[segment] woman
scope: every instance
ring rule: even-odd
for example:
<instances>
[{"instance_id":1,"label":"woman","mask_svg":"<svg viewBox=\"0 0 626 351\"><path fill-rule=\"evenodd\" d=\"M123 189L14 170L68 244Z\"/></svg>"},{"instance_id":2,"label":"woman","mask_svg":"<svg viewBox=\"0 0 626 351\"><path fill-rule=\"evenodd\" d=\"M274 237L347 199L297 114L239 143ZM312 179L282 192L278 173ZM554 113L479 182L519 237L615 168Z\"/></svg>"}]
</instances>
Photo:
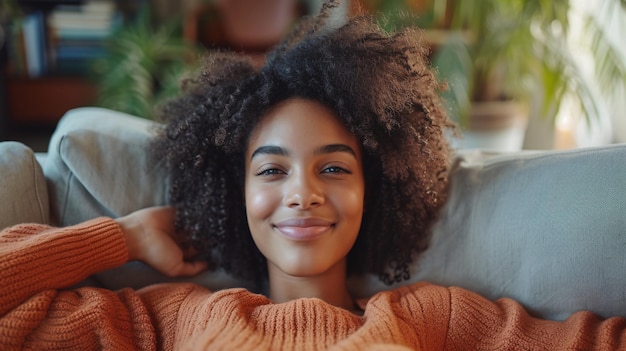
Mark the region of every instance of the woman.
<instances>
[{"instance_id":1,"label":"woman","mask_svg":"<svg viewBox=\"0 0 626 351\"><path fill-rule=\"evenodd\" d=\"M426 247L430 227L444 201L447 182L447 148L443 134L449 125L437 96L439 86L425 60L426 52L415 31L408 30L388 36L368 19L355 19L333 31L322 26L331 2L314 21L305 24L272 53L260 71L241 58L230 54L211 55L202 74L185 82L185 93L162 110L169 121L155 145L155 154L166 159L172 178L172 207L148 208L117 219L101 218L65 229L29 224L9 228L0 234L0 278L3 284L0 300L0 342L4 349L146 349L296 349L548 349L626 348L626 320L618 318L603 320L582 311L561 323L530 318L516 302L504 299L494 303L465 290L420 283L377 294L369 299L355 300L348 293L345 280L350 274L377 273L387 284L408 278L408 262ZM193 275L208 266L219 267L257 282L257 294L241 288L212 292L192 284L160 284L135 291L128 289L115 292L95 288L63 289L93 274L131 260L141 260L169 275Z\"/></svg>"}]
</instances>

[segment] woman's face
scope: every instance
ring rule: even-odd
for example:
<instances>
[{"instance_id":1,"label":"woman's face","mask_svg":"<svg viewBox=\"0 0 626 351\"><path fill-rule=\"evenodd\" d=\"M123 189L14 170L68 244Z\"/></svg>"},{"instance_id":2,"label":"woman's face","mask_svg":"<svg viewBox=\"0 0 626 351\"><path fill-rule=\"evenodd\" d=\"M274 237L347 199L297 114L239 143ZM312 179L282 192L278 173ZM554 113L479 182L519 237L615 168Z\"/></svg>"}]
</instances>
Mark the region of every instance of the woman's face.
<instances>
[{"instance_id":1,"label":"woman's face","mask_svg":"<svg viewBox=\"0 0 626 351\"><path fill-rule=\"evenodd\" d=\"M346 263L346 257L356 240L361 224L364 200L364 181L359 140L345 128L330 109L317 102L301 99L290 99L276 106L262 118L251 135L246 153L245 197L248 224L254 241L267 260L269 273L280 272L291 276L306 277L318 276Z\"/></svg>"}]
</instances>

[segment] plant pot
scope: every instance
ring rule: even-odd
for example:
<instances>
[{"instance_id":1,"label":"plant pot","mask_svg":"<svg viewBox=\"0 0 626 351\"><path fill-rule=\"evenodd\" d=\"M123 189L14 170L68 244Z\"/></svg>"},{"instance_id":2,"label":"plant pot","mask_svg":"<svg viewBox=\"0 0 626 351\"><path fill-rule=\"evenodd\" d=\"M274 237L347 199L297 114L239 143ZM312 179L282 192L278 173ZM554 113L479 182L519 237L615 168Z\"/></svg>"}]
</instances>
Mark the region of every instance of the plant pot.
<instances>
[{"instance_id":1,"label":"plant pot","mask_svg":"<svg viewBox=\"0 0 626 351\"><path fill-rule=\"evenodd\" d=\"M463 137L456 141L456 147L466 149L470 148L477 149L487 149L499 151L514 151L521 150L523 145L526 128L528 121L528 110L526 106L518 102L511 100L506 100L502 101L473 102L469 116L468 128L462 131Z\"/></svg>"},{"instance_id":2,"label":"plant pot","mask_svg":"<svg viewBox=\"0 0 626 351\"><path fill-rule=\"evenodd\" d=\"M264 50L278 43L287 32L297 17L297 2L293 0L218 0L216 5L222 19L226 38L232 46L246 50Z\"/></svg>"}]
</instances>

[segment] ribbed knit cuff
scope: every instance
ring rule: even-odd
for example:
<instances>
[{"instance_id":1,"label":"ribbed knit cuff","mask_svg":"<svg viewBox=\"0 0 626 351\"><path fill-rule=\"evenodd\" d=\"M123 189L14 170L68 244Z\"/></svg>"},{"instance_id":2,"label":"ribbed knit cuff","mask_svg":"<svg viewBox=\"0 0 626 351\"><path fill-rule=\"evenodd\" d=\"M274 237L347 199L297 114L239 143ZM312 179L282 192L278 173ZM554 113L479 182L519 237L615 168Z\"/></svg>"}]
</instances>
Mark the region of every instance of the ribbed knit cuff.
<instances>
[{"instance_id":1,"label":"ribbed knit cuff","mask_svg":"<svg viewBox=\"0 0 626 351\"><path fill-rule=\"evenodd\" d=\"M124 264L129 259L121 227L111 218L99 218L73 226L62 228L53 228L37 224L20 225L4 230L0 239L0 275L5 295L0 301L0 312L5 313L4 309L38 292L49 289L59 289L78 283L94 273Z\"/></svg>"},{"instance_id":2,"label":"ribbed knit cuff","mask_svg":"<svg viewBox=\"0 0 626 351\"><path fill-rule=\"evenodd\" d=\"M75 226L67 228L68 231L78 230L78 233L74 234L69 233L71 238L68 238L57 246L50 248L55 250L58 259L68 263L67 269L63 270L68 273L75 272L79 275L84 275L83 279L90 275L101 271L119 266L127 262L128 258L128 252L121 228L118 223L109 218L102 217L97 219L91 220ZM86 235L81 235L84 233L89 233Z\"/></svg>"}]
</instances>

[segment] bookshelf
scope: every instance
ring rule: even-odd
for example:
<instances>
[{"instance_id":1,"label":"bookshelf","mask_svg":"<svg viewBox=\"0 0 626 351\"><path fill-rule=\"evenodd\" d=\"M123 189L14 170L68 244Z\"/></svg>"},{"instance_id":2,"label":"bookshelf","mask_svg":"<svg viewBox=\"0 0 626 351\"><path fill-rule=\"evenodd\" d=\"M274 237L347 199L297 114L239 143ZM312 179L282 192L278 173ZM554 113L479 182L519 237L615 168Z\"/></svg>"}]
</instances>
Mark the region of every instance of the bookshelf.
<instances>
[{"instance_id":1,"label":"bookshelf","mask_svg":"<svg viewBox=\"0 0 626 351\"><path fill-rule=\"evenodd\" d=\"M68 109L94 104L97 94L96 87L90 80L90 62L104 53L104 43L120 20L115 0L21 0L15 2L20 12L14 14L10 21L3 24L6 35L6 41L2 48L2 76L0 92L3 100L3 109L0 124L0 137L6 138L7 130L25 127L53 127Z\"/></svg>"},{"instance_id":2,"label":"bookshelf","mask_svg":"<svg viewBox=\"0 0 626 351\"><path fill-rule=\"evenodd\" d=\"M16 122L22 126L47 126L54 125L63 114L70 109L90 104L96 98L96 90L93 84L81 77L75 76L48 76L36 79L25 77L10 77L6 85L8 100L8 114L11 118L11 122Z\"/></svg>"}]
</instances>

